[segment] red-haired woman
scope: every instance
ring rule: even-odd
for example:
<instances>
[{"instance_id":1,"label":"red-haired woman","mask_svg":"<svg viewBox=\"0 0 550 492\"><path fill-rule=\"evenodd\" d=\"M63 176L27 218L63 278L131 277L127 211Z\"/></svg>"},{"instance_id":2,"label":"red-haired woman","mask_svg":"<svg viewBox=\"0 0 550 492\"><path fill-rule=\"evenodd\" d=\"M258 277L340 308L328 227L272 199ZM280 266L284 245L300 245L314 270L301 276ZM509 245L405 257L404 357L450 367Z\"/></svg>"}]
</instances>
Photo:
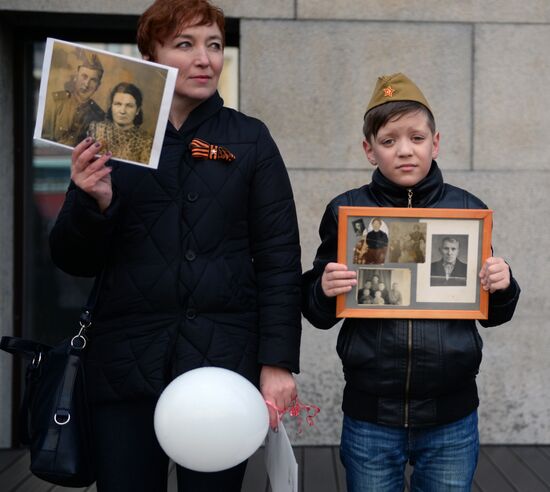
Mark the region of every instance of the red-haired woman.
<instances>
[{"instance_id":1,"label":"red-haired woman","mask_svg":"<svg viewBox=\"0 0 550 492\"><path fill-rule=\"evenodd\" d=\"M138 44L144 58L179 69L158 171L109 160L110 153L94 158L102 146L90 138L79 144L73 151L70 186L64 204L50 238L54 263L72 275L101 276L87 367L93 409L98 465L98 492L165 491L168 460L155 439L152 416L158 396L175 376L200 366L217 366L237 371L258 386L264 397L283 411L298 396L292 372L298 373L300 333L300 248L295 208L289 179L282 158L264 123L225 107L216 89L223 65L224 19L222 11L205 0L157 0L139 19ZM178 491L240 491L246 462L229 470L213 473L200 473L178 467ZM276 426L277 413L270 408L270 425Z\"/></svg>"}]
</instances>

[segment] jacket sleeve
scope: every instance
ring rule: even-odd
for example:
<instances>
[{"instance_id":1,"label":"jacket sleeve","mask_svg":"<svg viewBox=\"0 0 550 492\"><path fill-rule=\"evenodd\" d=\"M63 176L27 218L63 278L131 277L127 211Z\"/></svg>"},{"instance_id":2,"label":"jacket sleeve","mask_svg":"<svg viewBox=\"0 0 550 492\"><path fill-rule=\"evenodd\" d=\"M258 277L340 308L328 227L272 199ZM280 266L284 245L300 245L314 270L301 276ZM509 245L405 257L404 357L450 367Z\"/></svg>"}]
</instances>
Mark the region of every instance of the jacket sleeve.
<instances>
[{"instance_id":1,"label":"jacket sleeve","mask_svg":"<svg viewBox=\"0 0 550 492\"><path fill-rule=\"evenodd\" d=\"M49 238L52 259L55 265L65 272L75 276L92 277L97 275L103 268L108 251L115 223L115 218L119 205L115 190L113 190L113 201L107 210L102 214L95 200L71 182L63 205Z\"/></svg>"},{"instance_id":2,"label":"jacket sleeve","mask_svg":"<svg viewBox=\"0 0 550 492\"><path fill-rule=\"evenodd\" d=\"M301 333L300 294L300 282L301 272L299 234L295 206L289 177L280 154L266 127L262 123L257 143L256 164L250 189L249 214L250 245L257 283L259 314L259 341L258 362L262 365L270 365L284 367L296 373L299 373L299 357Z\"/></svg>"},{"instance_id":3,"label":"jacket sleeve","mask_svg":"<svg viewBox=\"0 0 550 492\"><path fill-rule=\"evenodd\" d=\"M489 305L488 320L480 320L480 324L485 327L497 326L501 324L505 323L511 319L514 313L519 297L521 291L519 285L510 272L510 284L507 289L490 294L489 299Z\"/></svg>"},{"instance_id":4,"label":"jacket sleeve","mask_svg":"<svg viewBox=\"0 0 550 492\"><path fill-rule=\"evenodd\" d=\"M318 249L313 265L313 268L304 274L302 278L302 311L306 319L311 322L313 326L322 329L328 329L335 325L339 320L336 316L336 297L330 298L323 293L321 285L321 278L325 268L328 263L337 261L337 253L338 225L335 206L329 204L326 209L319 228L319 233L321 240L321 244Z\"/></svg>"}]
</instances>

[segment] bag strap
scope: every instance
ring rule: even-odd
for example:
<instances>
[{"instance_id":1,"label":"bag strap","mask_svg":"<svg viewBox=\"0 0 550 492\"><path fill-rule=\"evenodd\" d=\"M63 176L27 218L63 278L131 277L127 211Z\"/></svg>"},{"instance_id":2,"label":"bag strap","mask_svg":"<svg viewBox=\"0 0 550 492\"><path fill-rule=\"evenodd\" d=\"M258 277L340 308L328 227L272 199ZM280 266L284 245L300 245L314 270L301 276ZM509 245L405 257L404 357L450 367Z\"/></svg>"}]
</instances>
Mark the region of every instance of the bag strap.
<instances>
[{"instance_id":1,"label":"bag strap","mask_svg":"<svg viewBox=\"0 0 550 492\"><path fill-rule=\"evenodd\" d=\"M86 304L82 309L79 322L80 326L80 331L70 340L70 347L67 360L65 366L62 385L57 402L53 418L55 423L60 427L67 424L71 419L71 403L77 375L81 362L80 358L87 344L87 331L90 327L92 323L92 313L98 300L100 287L103 282L104 274L104 269L95 281ZM46 448L56 450L59 437L59 427L57 432L49 433L49 437L44 444Z\"/></svg>"},{"instance_id":2,"label":"bag strap","mask_svg":"<svg viewBox=\"0 0 550 492\"><path fill-rule=\"evenodd\" d=\"M29 359L34 359L42 353L49 351L52 347L48 345L33 341L19 338L17 337L3 336L0 340L0 349L15 355L20 355Z\"/></svg>"},{"instance_id":3,"label":"bag strap","mask_svg":"<svg viewBox=\"0 0 550 492\"><path fill-rule=\"evenodd\" d=\"M80 318L80 329L79 335L82 334L82 329L87 330L91 326L92 322L92 315L98 300L100 289L103 283L105 274L103 269L99 275L100 276L96 276L93 286L86 303L83 307L81 311Z\"/></svg>"},{"instance_id":4,"label":"bag strap","mask_svg":"<svg viewBox=\"0 0 550 492\"><path fill-rule=\"evenodd\" d=\"M75 384L76 378L80 364L80 357L73 354L72 348L68 358L65 367L62 386L57 403L53 419L57 425L62 426L68 423L71 419L71 403L73 396L73 391ZM57 439L55 439L56 442L52 449L53 450L57 448Z\"/></svg>"}]
</instances>

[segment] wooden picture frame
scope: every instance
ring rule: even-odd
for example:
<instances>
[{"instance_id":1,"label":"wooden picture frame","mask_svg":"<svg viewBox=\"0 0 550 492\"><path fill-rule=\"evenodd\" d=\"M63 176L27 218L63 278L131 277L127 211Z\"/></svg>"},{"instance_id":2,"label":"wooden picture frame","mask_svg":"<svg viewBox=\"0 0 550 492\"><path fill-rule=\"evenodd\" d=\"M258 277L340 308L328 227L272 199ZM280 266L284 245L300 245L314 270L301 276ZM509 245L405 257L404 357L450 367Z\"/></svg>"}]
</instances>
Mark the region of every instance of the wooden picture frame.
<instances>
[{"instance_id":1,"label":"wooden picture frame","mask_svg":"<svg viewBox=\"0 0 550 492\"><path fill-rule=\"evenodd\" d=\"M357 285L348 293L337 296L337 317L460 319L488 319L488 292L481 288L478 274L484 261L491 256L492 210L480 209L445 209L358 207L340 207L338 231L338 262L357 272Z\"/></svg>"}]
</instances>

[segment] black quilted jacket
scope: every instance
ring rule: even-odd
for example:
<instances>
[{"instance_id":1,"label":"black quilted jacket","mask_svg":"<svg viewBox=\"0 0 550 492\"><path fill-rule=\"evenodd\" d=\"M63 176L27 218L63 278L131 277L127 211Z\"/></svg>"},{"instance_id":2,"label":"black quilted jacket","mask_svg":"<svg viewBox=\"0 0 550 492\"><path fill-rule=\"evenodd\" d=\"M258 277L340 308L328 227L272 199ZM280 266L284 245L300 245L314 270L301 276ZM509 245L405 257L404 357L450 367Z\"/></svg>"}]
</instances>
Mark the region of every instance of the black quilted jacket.
<instances>
[{"instance_id":1,"label":"black quilted jacket","mask_svg":"<svg viewBox=\"0 0 550 492\"><path fill-rule=\"evenodd\" d=\"M93 199L72 184L50 237L52 257L58 267L72 275L95 276L104 271L94 317L93 332L87 366L93 402L156 397L171 379L188 370L203 366L216 366L234 370L258 385L260 365L276 365L297 372L301 329L300 320L300 248L295 208L289 179L280 154L266 127L260 121L224 107L222 99L216 94L193 111L179 131L168 123L158 171L114 162L112 176L114 200L103 215ZM188 146L194 137L230 150L237 158L232 162L193 159Z\"/></svg>"},{"instance_id":2,"label":"black quilted jacket","mask_svg":"<svg viewBox=\"0 0 550 492\"><path fill-rule=\"evenodd\" d=\"M479 404L475 379L482 357L482 341L473 320L368 319L348 318L343 323L337 342L337 350L343 364L346 383L342 406L345 413L353 418L385 425L418 427L453 422L471 413ZM335 298L327 298L321 290L320 279L326 263L336 261L338 206L351 206L408 207L408 190L394 185L376 169L371 183L338 196L328 205L320 226L321 243L314 261L313 269L303 274L303 314L317 328L327 329L337 324ZM438 166L434 161L428 176L412 189L412 207L421 207L478 209L486 207L480 200L466 191L444 183ZM488 320L481 321L482 326L496 326L511 319L520 293L519 284L512 278L510 288L490 295Z\"/></svg>"}]
</instances>

